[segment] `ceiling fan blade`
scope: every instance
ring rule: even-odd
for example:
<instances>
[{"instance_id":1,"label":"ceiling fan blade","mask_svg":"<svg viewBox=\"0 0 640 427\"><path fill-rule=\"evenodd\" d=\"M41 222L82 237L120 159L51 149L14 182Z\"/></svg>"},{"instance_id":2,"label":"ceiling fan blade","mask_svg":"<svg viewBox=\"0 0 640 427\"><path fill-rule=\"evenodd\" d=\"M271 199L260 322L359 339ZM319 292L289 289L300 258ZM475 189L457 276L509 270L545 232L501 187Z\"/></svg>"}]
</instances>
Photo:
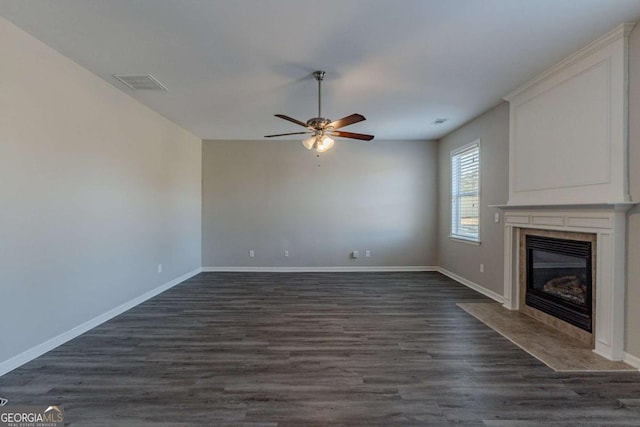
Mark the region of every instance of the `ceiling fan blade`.
<instances>
[{"instance_id":1,"label":"ceiling fan blade","mask_svg":"<svg viewBox=\"0 0 640 427\"><path fill-rule=\"evenodd\" d=\"M268 138L271 137L276 137L292 135L298 135L307 134L311 132L294 132L292 133L288 133L269 135L264 136Z\"/></svg>"},{"instance_id":2,"label":"ceiling fan blade","mask_svg":"<svg viewBox=\"0 0 640 427\"><path fill-rule=\"evenodd\" d=\"M333 131L332 134L333 135L340 137L369 141L375 138L373 137L375 136L364 134L356 133L341 131Z\"/></svg>"},{"instance_id":3,"label":"ceiling fan blade","mask_svg":"<svg viewBox=\"0 0 640 427\"><path fill-rule=\"evenodd\" d=\"M354 114L347 116L328 124L327 127L332 127L334 130L356 123L366 120L366 118L360 114Z\"/></svg>"},{"instance_id":4,"label":"ceiling fan blade","mask_svg":"<svg viewBox=\"0 0 640 427\"><path fill-rule=\"evenodd\" d=\"M282 114L275 114L275 116L280 118L286 120L304 127L308 127L307 124L298 120Z\"/></svg>"}]
</instances>

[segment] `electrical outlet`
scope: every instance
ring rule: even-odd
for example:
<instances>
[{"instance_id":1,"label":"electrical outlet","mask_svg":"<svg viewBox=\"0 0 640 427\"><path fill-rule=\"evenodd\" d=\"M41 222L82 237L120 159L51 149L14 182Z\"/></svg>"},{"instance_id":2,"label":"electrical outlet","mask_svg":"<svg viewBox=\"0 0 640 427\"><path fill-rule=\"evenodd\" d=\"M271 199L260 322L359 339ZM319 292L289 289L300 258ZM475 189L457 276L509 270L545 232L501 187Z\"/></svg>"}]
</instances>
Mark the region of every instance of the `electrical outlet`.
<instances>
[{"instance_id":1,"label":"electrical outlet","mask_svg":"<svg viewBox=\"0 0 640 427\"><path fill-rule=\"evenodd\" d=\"M157 272L160 273L162 273L162 264L158 264L157 268Z\"/></svg>"},{"instance_id":2,"label":"electrical outlet","mask_svg":"<svg viewBox=\"0 0 640 427\"><path fill-rule=\"evenodd\" d=\"M484 271L484 264L481 263L480 266L480 272L483 273Z\"/></svg>"},{"instance_id":3,"label":"electrical outlet","mask_svg":"<svg viewBox=\"0 0 640 427\"><path fill-rule=\"evenodd\" d=\"M353 259L357 259L359 256L359 254L357 250L353 250L355 251L352 251L351 256Z\"/></svg>"},{"instance_id":4,"label":"electrical outlet","mask_svg":"<svg viewBox=\"0 0 640 427\"><path fill-rule=\"evenodd\" d=\"M249 257L253 258L254 256L255 258L255 254L254 250L249 250Z\"/></svg>"},{"instance_id":5,"label":"electrical outlet","mask_svg":"<svg viewBox=\"0 0 640 427\"><path fill-rule=\"evenodd\" d=\"M365 257L371 257L371 250L368 250L368 248L365 252Z\"/></svg>"},{"instance_id":6,"label":"electrical outlet","mask_svg":"<svg viewBox=\"0 0 640 427\"><path fill-rule=\"evenodd\" d=\"M284 253L284 257L288 257L289 256L289 252L288 250L284 250L283 255Z\"/></svg>"}]
</instances>

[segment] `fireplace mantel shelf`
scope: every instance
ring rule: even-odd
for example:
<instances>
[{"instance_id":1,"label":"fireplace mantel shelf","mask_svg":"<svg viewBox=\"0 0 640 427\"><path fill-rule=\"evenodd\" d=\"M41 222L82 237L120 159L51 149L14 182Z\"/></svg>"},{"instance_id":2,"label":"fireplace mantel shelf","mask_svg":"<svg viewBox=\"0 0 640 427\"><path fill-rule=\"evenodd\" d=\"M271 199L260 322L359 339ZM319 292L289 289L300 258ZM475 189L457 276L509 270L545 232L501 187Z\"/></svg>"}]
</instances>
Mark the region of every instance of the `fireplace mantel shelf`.
<instances>
[{"instance_id":1,"label":"fireplace mantel shelf","mask_svg":"<svg viewBox=\"0 0 640 427\"><path fill-rule=\"evenodd\" d=\"M595 203L573 204L535 205L488 205L488 207L506 210L532 210L536 209L543 210L600 210L623 211L627 211L640 202L616 202L614 203Z\"/></svg>"}]
</instances>

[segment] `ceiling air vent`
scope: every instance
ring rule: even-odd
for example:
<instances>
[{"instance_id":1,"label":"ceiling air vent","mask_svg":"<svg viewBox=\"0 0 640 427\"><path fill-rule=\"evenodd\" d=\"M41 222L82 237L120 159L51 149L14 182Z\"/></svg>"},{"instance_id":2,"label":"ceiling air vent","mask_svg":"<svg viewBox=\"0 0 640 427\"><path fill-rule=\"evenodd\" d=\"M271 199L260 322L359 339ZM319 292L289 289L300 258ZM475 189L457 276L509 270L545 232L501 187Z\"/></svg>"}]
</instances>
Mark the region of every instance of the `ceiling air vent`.
<instances>
[{"instance_id":1,"label":"ceiling air vent","mask_svg":"<svg viewBox=\"0 0 640 427\"><path fill-rule=\"evenodd\" d=\"M430 124L434 126L440 125L448 121L448 118L437 118Z\"/></svg>"},{"instance_id":2,"label":"ceiling air vent","mask_svg":"<svg viewBox=\"0 0 640 427\"><path fill-rule=\"evenodd\" d=\"M159 81L152 76L153 75L114 75L115 78L127 86L134 90L158 90L167 91L166 87L162 85Z\"/></svg>"}]
</instances>

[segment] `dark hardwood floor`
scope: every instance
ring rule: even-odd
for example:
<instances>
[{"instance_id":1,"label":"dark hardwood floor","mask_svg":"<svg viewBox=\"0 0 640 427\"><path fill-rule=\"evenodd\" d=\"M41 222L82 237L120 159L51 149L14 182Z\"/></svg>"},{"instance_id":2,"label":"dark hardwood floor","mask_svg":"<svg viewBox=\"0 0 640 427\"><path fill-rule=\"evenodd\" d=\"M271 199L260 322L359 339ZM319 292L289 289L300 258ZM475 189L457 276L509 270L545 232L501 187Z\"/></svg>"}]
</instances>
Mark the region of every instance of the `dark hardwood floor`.
<instances>
[{"instance_id":1,"label":"dark hardwood floor","mask_svg":"<svg viewBox=\"0 0 640 427\"><path fill-rule=\"evenodd\" d=\"M0 378L0 394L14 404L63 404L67 426L300 426L312 425L383 426L477 425L482 426L585 426L640 425L640 373L557 374L456 306L457 302L479 302L491 300L437 273L343 273L275 274L203 273Z\"/></svg>"}]
</instances>

